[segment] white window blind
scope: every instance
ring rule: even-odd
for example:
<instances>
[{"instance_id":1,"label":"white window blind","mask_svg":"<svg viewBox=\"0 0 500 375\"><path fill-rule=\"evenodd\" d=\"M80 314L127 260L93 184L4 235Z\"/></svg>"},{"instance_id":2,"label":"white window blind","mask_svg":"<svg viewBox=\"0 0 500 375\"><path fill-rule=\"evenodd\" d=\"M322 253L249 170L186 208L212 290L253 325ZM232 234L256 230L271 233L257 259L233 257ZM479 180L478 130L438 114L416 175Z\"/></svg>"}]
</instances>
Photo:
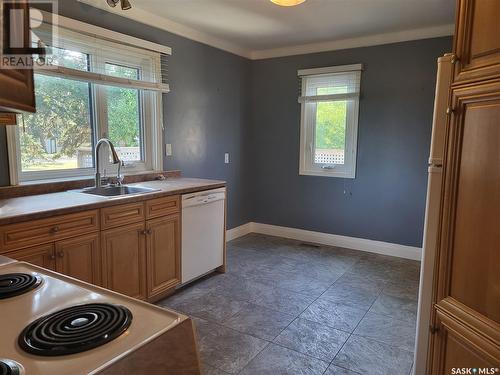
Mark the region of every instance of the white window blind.
<instances>
[{"instance_id":1,"label":"white window blind","mask_svg":"<svg viewBox=\"0 0 500 375\"><path fill-rule=\"evenodd\" d=\"M168 55L164 52L157 52L132 46L116 41L111 41L97 35L80 31L76 32L66 28L60 27L56 38L48 32L44 34L43 27L38 29L37 36L41 39L36 43L46 48L47 54L45 61L53 65L41 66L35 66L35 72L39 74L66 78L103 85L166 93L170 91L168 80L166 76L168 69L166 65ZM104 62L132 61L141 68L141 74L136 77L120 77L110 74ZM95 59L87 69L76 68L57 56L57 50L67 50L65 49L89 54ZM46 25L48 31L51 26ZM144 69L145 65L149 69Z\"/></svg>"},{"instance_id":2,"label":"white window blind","mask_svg":"<svg viewBox=\"0 0 500 375\"><path fill-rule=\"evenodd\" d=\"M359 98L359 92L362 64L348 65L344 71L340 71L336 67L316 69L299 70L299 77L305 81L305 92L302 92L298 103L319 102L354 99Z\"/></svg>"}]
</instances>

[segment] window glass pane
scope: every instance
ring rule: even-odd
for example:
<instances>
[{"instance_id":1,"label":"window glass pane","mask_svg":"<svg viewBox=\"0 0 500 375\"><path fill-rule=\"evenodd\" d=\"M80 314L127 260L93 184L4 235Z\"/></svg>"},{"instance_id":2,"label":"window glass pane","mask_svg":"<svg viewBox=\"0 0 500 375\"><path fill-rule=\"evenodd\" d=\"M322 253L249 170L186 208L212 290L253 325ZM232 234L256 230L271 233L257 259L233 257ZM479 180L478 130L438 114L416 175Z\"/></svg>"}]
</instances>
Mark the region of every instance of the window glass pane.
<instances>
[{"instance_id":1,"label":"window glass pane","mask_svg":"<svg viewBox=\"0 0 500 375\"><path fill-rule=\"evenodd\" d=\"M122 78L135 79L139 79L139 70L136 68L132 68L124 66L114 64L106 63L105 69L106 73L107 74L113 76Z\"/></svg>"},{"instance_id":2,"label":"window glass pane","mask_svg":"<svg viewBox=\"0 0 500 375\"><path fill-rule=\"evenodd\" d=\"M318 102L316 109L315 134L315 149L314 162L317 164L344 164L346 127L347 111L347 101L330 101L328 102Z\"/></svg>"},{"instance_id":3,"label":"window glass pane","mask_svg":"<svg viewBox=\"0 0 500 375\"><path fill-rule=\"evenodd\" d=\"M108 123L109 138L115 146L117 152L121 161L139 161L144 160L143 137L143 131L140 114L141 96L139 90L116 87L106 87L107 93L107 101ZM106 73L126 78L137 78L140 70L111 64L106 64Z\"/></svg>"},{"instance_id":4,"label":"window glass pane","mask_svg":"<svg viewBox=\"0 0 500 375\"><path fill-rule=\"evenodd\" d=\"M51 58L54 65L56 65L79 70L88 71L90 70L89 59L89 55L80 52L72 51L67 49L55 47L51 47Z\"/></svg>"},{"instance_id":5,"label":"window glass pane","mask_svg":"<svg viewBox=\"0 0 500 375\"><path fill-rule=\"evenodd\" d=\"M90 85L86 83L67 79L46 76L35 74L35 89L37 112L33 114L24 114L24 126L20 130L21 161L22 171L42 171L93 167L91 106L90 105Z\"/></svg>"}]
</instances>

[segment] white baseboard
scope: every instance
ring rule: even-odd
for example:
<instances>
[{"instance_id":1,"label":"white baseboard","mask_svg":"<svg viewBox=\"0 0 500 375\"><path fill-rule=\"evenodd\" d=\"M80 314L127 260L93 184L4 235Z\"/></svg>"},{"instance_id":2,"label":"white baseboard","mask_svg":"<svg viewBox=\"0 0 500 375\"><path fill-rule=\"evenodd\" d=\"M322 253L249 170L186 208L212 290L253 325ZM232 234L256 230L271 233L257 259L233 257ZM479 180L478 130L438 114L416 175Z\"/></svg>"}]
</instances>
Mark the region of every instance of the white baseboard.
<instances>
[{"instance_id":1,"label":"white baseboard","mask_svg":"<svg viewBox=\"0 0 500 375\"><path fill-rule=\"evenodd\" d=\"M252 232L252 222L248 222L248 223L242 225L226 231L226 241L230 241L248 234Z\"/></svg>"},{"instance_id":2,"label":"white baseboard","mask_svg":"<svg viewBox=\"0 0 500 375\"><path fill-rule=\"evenodd\" d=\"M294 228L278 226L252 222L250 222L227 231L226 237L228 241L232 240L250 233L257 233L293 239L301 241L351 249L415 260L421 261L421 248L385 242L366 239L337 235Z\"/></svg>"}]
</instances>

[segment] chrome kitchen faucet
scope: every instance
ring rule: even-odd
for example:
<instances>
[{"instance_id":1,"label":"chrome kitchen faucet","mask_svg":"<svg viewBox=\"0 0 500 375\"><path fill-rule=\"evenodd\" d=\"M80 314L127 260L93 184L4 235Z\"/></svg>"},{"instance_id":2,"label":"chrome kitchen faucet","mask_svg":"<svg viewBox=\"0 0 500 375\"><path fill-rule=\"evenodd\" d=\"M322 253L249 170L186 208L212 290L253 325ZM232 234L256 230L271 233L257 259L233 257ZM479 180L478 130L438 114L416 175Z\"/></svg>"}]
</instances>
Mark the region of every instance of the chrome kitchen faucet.
<instances>
[{"instance_id":1,"label":"chrome kitchen faucet","mask_svg":"<svg viewBox=\"0 0 500 375\"><path fill-rule=\"evenodd\" d=\"M101 138L97 143L95 149L95 161L96 165L95 182L95 187L98 188L102 186L101 176L100 171L99 152L100 148L103 144L107 144L111 152L111 155L113 160L113 164L119 164L121 167L121 163L117 153L112 143L109 139L105 138Z\"/></svg>"}]
</instances>

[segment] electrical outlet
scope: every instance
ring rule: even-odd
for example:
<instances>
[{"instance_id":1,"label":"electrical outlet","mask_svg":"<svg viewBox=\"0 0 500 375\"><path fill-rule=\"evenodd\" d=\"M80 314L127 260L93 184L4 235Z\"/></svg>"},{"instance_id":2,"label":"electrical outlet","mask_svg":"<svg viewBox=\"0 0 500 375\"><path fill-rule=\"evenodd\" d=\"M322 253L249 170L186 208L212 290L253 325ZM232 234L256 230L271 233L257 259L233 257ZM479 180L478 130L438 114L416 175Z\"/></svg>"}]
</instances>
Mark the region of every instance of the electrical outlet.
<instances>
[{"instance_id":1,"label":"electrical outlet","mask_svg":"<svg viewBox=\"0 0 500 375\"><path fill-rule=\"evenodd\" d=\"M230 162L230 157L229 153L225 153L225 158L224 160L225 164L229 164Z\"/></svg>"},{"instance_id":2,"label":"electrical outlet","mask_svg":"<svg viewBox=\"0 0 500 375\"><path fill-rule=\"evenodd\" d=\"M172 156L172 145L170 144L166 144L165 150L166 156Z\"/></svg>"}]
</instances>

